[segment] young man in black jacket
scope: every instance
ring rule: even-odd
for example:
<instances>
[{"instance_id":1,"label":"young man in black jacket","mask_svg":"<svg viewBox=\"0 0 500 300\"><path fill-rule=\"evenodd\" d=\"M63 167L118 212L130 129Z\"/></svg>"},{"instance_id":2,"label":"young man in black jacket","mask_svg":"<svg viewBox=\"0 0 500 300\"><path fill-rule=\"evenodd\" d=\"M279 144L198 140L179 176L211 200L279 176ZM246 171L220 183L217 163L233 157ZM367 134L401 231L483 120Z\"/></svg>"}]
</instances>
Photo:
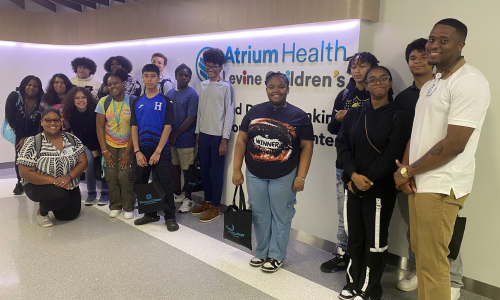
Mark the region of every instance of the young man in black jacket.
<instances>
[{"instance_id":1,"label":"young man in black jacket","mask_svg":"<svg viewBox=\"0 0 500 300\"><path fill-rule=\"evenodd\" d=\"M375 56L368 52L361 52L353 55L352 57L348 58L349 62L347 72L352 76L347 86L344 90L340 91L335 100L332 115L334 117L328 125L328 131L332 134L337 135L342 124L343 119L348 110L351 108L362 106L366 101L370 99L370 94L365 88L365 83L364 79L366 71L372 67L378 65L378 61ZM338 216L339 220L337 234L337 253L333 253L334 257L321 265L321 271L329 273L345 270L349 261L349 256L347 253L347 235L344 228L344 204L345 196L343 184L341 177L342 173L342 166L337 159L336 164L337 207Z\"/></svg>"}]
</instances>

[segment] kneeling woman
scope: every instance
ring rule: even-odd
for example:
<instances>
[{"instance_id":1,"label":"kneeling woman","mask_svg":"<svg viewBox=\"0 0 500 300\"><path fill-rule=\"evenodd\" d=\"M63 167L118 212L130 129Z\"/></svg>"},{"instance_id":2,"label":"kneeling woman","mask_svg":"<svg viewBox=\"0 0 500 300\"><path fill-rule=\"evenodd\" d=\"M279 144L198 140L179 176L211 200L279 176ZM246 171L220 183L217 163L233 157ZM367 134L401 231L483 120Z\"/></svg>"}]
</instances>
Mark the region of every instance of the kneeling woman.
<instances>
[{"instance_id":1,"label":"kneeling woman","mask_svg":"<svg viewBox=\"0 0 500 300\"><path fill-rule=\"evenodd\" d=\"M247 187L257 243L256 253L254 258L250 261L250 265L261 268L264 272L275 272L283 265L286 255L290 232L292 219L295 213L296 193L303 190L313 152L313 145L314 135L311 121L304 111L290 104L286 100L289 89L289 81L283 73L269 73L266 78L265 84L269 102L262 103L254 106L244 117L236 143L234 157L232 182L236 185L243 185L244 179L241 169L244 156L246 164Z\"/></svg>"},{"instance_id":2,"label":"kneeling woman","mask_svg":"<svg viewBox=\"0 0 500 300\"><path fill-rule=\"evenodd\" d=\"M411 125L411 120L399 106L392 101L392 77L390 72L386 67L378 66L368 70L365 76L366 89L370 92L371 99L362 106L351 109L345 116L341 129L336 139L336 144L338 159L344 167L343 177L344 187L347 191L346 206L347 221L345 228L348 235L348 248L350 255L350 260L347 272L347 283L340 295L339 299L372 300L381 300L382 292L380 281L386 265L388 229L395 204L397 194L392 174L397 170L396 159L402 159L410 135Z\"/></svg>"},{"instance_id":3,"label":"kneeling woman","mask_svg":"<svg viewBox=\"0 0 500 300\"><path fill-rule=\"evenodd\" d=\"M73 220L79 215L81 208L81 197L79 187L79 178L81 174L87 167L87 160L84 147L80 140L71 134L61 131L61 114L53 108L49 108L42 113L41 122L43 133L27 138L21 150L18 155L17 162L24 189L28 198L35 202L39 202L39 210L37 214L38 224L43 227L49 227L54 225L47 215L51 210L57 220Z\"/></svg>"}]
</instances>

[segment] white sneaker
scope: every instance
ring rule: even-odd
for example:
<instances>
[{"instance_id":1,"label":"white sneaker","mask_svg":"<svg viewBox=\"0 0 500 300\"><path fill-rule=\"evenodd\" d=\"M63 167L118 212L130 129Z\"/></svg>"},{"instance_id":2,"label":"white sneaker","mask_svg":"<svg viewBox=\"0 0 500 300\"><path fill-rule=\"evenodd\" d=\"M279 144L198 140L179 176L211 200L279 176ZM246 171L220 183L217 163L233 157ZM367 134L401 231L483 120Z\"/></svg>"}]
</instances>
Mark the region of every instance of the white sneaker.
<instances>
[{"instance_id":1,"label":"white sneaker","mask_svg":"<svg viewBox=\"0 0 500 300\"><path fill-rule=\"evenodd\" d=\"M182 193L179 195L178 195L174 193L174 202L180 203L181 201L182 203L185 197Z\"/></svg>"},{"instance_id":2,"label":"white sneaker","mask_svg":"<svg viewBox=\"0 0 500 300\"><path fill-rule=\"evenodd\" d=\"M407 292L408 292L412 291L418 288L418 282L417 275L414 273L413 273L402 279L397 283L396 287L401 290Z\"/></svg>"},{"instance_id":3,"label":"white sneaker","mask_svg":"<svg viewBox=\"0 0 500 300\"><path fill-rule=\"evenodd\" d=\"M37 221L40 226L45 227L49 227L53 226L53 223L48 216L43 216L39 214L38 216L37 214Z\"/></svg>"},{"instance_id":4,"label":"white sneaker","mask_svg":"<svg viewBox=\"0 0 500 300\"><path fill-rule=\"evenodd\" d=\"M112 218L116 218L121 212L121 210L111 210L108 216Z\"/></svg>"},{"instance_id":5,"label":"white sneaker","mask_svg":"<svg viewBox=\"0 0 500 300\"><path fill-rule=\"evenodd\" d=\"M190 211L194 206L194 201L186 197L185 199L184 197L183 203L179 209L178 210L179 213L185 213Z\"/></svg>"},{"instance_id":6,"label":"white sneaker","mask_svg":"<svg viewBox=\"0 0 500 300\"><path fill-rule=\"evenodd\" d=\"M134 213L133 211L131 212L124 212L124 218L127 219L132 219L134 217Z\"/></svg>"},{"instance_id":7,"label":"white sneaker","mask_svg":"<svg viewBox=\"0 0 500 300\"><path fill-rule=\"evenodd\" d=\"M451 300L458 300L460 297L460 288L457 288L451 287Z\"/></svg>"}]
</instances>

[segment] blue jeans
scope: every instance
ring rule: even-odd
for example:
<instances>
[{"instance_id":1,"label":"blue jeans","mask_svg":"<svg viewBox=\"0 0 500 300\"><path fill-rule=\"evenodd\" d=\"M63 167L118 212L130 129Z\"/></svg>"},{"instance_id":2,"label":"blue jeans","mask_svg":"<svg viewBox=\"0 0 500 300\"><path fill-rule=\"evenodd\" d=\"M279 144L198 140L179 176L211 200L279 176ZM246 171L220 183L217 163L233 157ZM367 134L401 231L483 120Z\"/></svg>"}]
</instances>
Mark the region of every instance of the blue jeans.
<instances>
[{"instance_id":1,"label":"blue jeans","mask_svg":"<svg viewBox=\"0 0 500 300\"><path fill-rule=\"evenodd\" d=\"M250 171L246 170L246 179L248 195L248 201L249 207L252 211L252 216L257 244L255 256L262 259L271 258L282 261L285 260L290 233L292 219L295 215L296 193L292 188L294 179L297 173L297 167L291 173L280 178L274 179L264 179L254 176Z\"/></svg>"},{"instance_id":2,"label":"blue jeans","mask_svg":"<svg viewBox=\"0 0 500 300\"><path fill-rule=\"evenodd\" d=\"M87 186L87 191L90 192L96 192L96 179L94 173L94 157L91 150L89 150L86 146L85 148L85 152L87 157L88 165L85 171L85 179ZM106 183L107 182L102 181L101 184L101 192L108 192L108 187Z\"/></svg>"},{"instance_id":3,"label":"blue jeans","mask_svg":"<svg viewBox=\"0 0 500 300\"><path fill-rule=\"evenodd\" d=\"M342 176L343 170L341 169L336 169L336 177L337 199L337 209L339 222L338 223L337 238L338 242L337 243L337 247L341 247L344 252L347 252L348 241L348 237L345 230L344 223L344 217L345 195L344 184L342 180Z\"/></svg>"},{"instance_id":4,"label":"blue jeans","mask_svg":"<svg viewBox=\"0 0 500 300\"><path fill-rule=\"evenodd\" d=\"M462 281L463 273L463 266L462 261L461 254L460 251L456 260L448 258L450 265L450 272L451 286L455 288L462 288L464 285ZM408 196L402 192L398 193L398 201L401 214L405 222L408 226L407 235L408 243L410 244L409 212ZM415 255L411 249L411 245L408 250L409 256L409 264L413 272L416 273L415 260Z\"/></svg>"},{"instance_id":5,"label":"blue jeans","mask_svg":"<svg viewBox=\"0 0 500 300\"><path fill-rule=\"evenodd\" d=\"M200 172L204 193L205 200L210 201L214 207L219 207L220 205L223 187L223 181L225 160L225 156L219 156L219 147L223 136L216 136L205 134L200 132L198 139L198 150L200 161Z\"/></svg>"}]
</instances>

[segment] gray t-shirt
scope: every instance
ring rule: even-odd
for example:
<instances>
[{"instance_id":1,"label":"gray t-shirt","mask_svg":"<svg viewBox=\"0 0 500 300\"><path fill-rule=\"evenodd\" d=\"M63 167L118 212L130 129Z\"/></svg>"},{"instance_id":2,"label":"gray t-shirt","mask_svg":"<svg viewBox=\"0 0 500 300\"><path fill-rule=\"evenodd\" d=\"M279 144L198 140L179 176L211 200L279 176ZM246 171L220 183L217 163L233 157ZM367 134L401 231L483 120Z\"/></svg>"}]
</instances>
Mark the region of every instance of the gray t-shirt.
<instances>
[{"instance_id":1,"label":"gray t-shirt","mask_svg":"<svg viewBox=\"0 0 500 300\"><path fill-rule=\"evenodd\" d=\"M211 81L207 80L202 82L199 97L196 129L195 133L198 134L201 132L210 135L217 136L221 136L226 139L229 139L232 128L234 117L234 109L235 105L233 88L229 82L222 79L219 81Z\"/></svg>"}]
</instances>

